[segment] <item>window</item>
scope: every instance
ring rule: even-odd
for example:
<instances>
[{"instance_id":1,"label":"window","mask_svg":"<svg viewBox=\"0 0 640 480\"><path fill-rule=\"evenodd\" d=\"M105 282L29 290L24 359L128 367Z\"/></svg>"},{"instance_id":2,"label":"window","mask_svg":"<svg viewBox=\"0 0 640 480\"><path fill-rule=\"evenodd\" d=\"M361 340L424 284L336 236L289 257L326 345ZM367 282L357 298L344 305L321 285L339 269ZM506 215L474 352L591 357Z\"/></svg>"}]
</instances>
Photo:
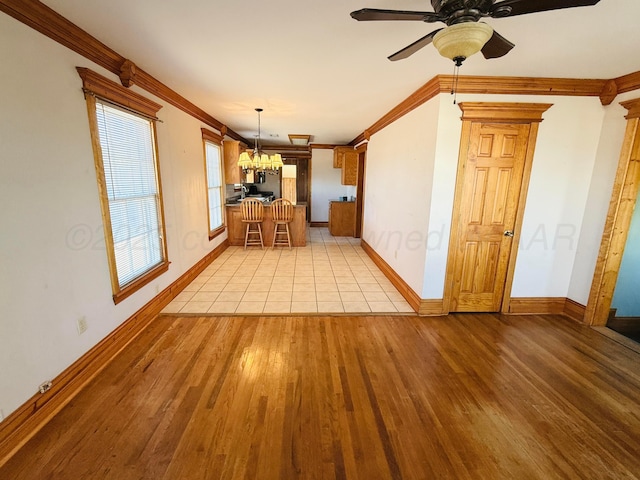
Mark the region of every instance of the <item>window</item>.
<instances>
[{"instance_id":1,"label":"window","mask_svg":"<svg viewBox=\"0 0 640 480\"><path fill-rule=\"evenodd\" d=\"M209 232L209 238L212 239L224 231L223 188L222 161L222 157L220 144L222 137L206 129L202 129L204 145L206 181L207 185L207 205Z\"/></svg>"},{"instance_id":2,"label":"window","mask_svg":"<svg viewBox=\"0 0 640 480\"><path fill-rule=\"evenodd\" d=\"M158 169L155 133L155 117L150 116L148 111L139 112L130 106L131 102L126 103L127 107L117 104L109 98L102 98L100 88L87 89L87 80L83 77L88 105L94 150L94 156L103 213L106 246L111 272L114 300L116 304L168 269L159 174ZM109 82L128 95L137 95L106 79L101 82Z\"/></svg>"}]
</instances>

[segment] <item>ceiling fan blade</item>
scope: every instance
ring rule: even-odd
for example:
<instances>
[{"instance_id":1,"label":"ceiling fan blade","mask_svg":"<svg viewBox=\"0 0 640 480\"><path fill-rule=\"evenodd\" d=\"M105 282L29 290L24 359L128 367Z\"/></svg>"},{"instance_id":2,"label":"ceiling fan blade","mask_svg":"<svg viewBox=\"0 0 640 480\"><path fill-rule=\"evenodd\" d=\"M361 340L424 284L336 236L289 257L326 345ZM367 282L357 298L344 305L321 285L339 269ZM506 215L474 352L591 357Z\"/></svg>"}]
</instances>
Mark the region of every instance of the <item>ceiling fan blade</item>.
<instances>
[{"instance_id":1,"label":"ceiling fan blade","mask_svg":"<svg viewBox=\"0 0 640 480\"><path fill-rule=\"evenodd\" d=\"M499 16L513 16L537 12L584 6L593 6L601 0L504 0L494 4L490 13L497 12ZM511 10L509 14L504 13L504 7L510 7Z\"/></svg>"},{"instance_id":2,"label":"ceiling fan blade","mask_svg":"<svg viewBox=\"0 0 640 480\"><path fill-rule=\"evenodd\" d=\"M404 59L410 56L422 48L426 46L432 42L433 38L441 29L437 29L416 41L411 44L388 57L389 60L394 61Z\"/></svg>"},{"instance_id":3,"label":"ceiling fan blade","mask_svg":"<svg viewBox=\"0 0 640 480\"><path fill-rule=\"evenodd\" d=\"M422 21L431 22L440 21L441 17L437 14L433 12L407 11L397 10L390 10L365 8L363 9L351 12L351 17L359 21L384 21L388 20L417 21Z\"/></svg>"},{"instance_id":4,"label":"ceiling fan blade","mask_svg":"<svg viewBox=\"0 0 640 480\"><path fill-rule=\"evenodd\" d=\"M515 45L511 42L499 34L494 30L492 37L489 40L482 49L482 53L486 59L498 58L503 56L507 54Z\"/></svg>"}]
</instances>

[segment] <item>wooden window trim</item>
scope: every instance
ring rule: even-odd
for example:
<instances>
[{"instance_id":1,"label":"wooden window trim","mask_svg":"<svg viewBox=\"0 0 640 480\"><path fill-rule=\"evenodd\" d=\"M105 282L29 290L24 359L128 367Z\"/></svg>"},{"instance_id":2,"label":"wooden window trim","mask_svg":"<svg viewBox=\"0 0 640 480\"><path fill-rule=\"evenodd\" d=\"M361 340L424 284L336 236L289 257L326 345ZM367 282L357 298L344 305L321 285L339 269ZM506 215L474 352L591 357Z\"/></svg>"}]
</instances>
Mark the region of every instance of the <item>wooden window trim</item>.
<instances>
[{"instance_id":1,"label":"wooden window trim","mask_svg":"<svg viewBox=\"0 0 640 480\"><path fill-rule=\"evenodd\" d=\"M222 147L223 135L217 133L205 128L201 128L201 129L203 140L207 140L218 145L218 146Z\"/></svg>"},{"instance_id":2,"label":"wooden window trim","mask_svg":"<svg viewBox=\"0 0 640 480\"><path fill-rule=\"evenodd\" d=\"M225 219L225 223L219 227L209 232L209 239L210 241L214 239L226 231L226 217ZM227 215L223 215L224 218Z\"/></svg>"},{"instance_id":3,"label":"wooden window trim","mask_svg":"<svg viewBox=\"0 0 640 480\"><path fill-rule=\"evenodd\" d=\"M169 266L164 213L161 176L159 164L156 123L153 119L162 106L126 89L90 70L85 68L77 67L78 72L83 81L83 89L85 93L89 123L100 201L105 239L113 296L114 305L119 303L167 271ZM161 224L161 236L164 261L160 263L128 284L121 286L118 281L113 240L113 231L105 181L103 161L96 114L96 98L104 99L140 115L150 118L153 132L153 136L159 204L159 220ZM140 106L141 112L137 110Z\"/></svg>"},{"instance_id":4,"label":"wooden window trim","mask_svg":"<svg viewBox=\"0 0 640 480\"><path fill-rule=\"evenodd\" d=\"M205 197L207 201L207 224L209 232L208 234L209 242L225 232L227 228L226 213L224 198L224 174L225 176L224 166L223 136L205 128L201 128L203 143L203 151L205 183ZM219 147L220 153L221 188L220 193L222 224L212 230L210 223L210 216L208 203L209 201L209 191L207 166L206 145L207 140L208 141L215 144Z\"/></svg>"},{"instance_id":5,"label":"wooden window trim","mask_svg":"<svg viewBox=\"0 0 640 480\"><path fill-rule=\"evenodd\" d=\"M157 120L156 116L162 105L156 103L136 93L129 90L110 80L87 68L81 67L75 67L83 82L83 88L85 92L107 100L138 113Z\"/></svg>"}]
</instances>

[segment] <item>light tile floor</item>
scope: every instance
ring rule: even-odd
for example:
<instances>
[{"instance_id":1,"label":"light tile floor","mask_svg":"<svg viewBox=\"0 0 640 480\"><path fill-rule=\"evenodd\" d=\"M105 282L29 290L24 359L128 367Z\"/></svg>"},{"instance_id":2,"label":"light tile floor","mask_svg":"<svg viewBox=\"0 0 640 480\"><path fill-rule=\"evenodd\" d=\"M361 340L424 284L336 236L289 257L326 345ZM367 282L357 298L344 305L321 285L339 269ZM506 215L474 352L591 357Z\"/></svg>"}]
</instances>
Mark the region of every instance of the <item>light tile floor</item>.
<instances>
[{"instance_id":1,"label":"light tile floor","mask_svg":"<svg viewBox=\"0 0 640 480\"><path fill-rule=\"evenodd\" d=\"M290 249L249 247L245 251L242 247L232 246L227 249L215 260L164 309L162 313L199 314L269 314L292 313L387 313L391 312L414 313L413 309L362 249L359 239L348 237L332 237L326 228L308 228L307 246Z\"/></svg>"}]
</instances>

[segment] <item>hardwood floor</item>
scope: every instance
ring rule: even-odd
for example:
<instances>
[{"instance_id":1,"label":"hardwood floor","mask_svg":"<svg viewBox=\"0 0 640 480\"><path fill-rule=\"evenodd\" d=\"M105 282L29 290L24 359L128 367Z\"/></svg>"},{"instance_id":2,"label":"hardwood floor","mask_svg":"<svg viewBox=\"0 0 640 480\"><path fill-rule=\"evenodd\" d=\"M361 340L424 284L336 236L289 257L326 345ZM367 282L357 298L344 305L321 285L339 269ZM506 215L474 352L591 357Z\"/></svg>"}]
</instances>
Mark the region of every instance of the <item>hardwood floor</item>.
<instances>
[{"instance_id":1,"label":"hardwood floor","mask_svg":"<svg viewBox=\"0 0 640 480\"><path fill-rule=\"evenodd\" d=\"M469 479L640 478L640 355L589 328L557 316L512 316L467 314L436 318L378 316L358 317L160 317L0 470L1 479L312 479Z\"/></svg>"}]
</instances>

